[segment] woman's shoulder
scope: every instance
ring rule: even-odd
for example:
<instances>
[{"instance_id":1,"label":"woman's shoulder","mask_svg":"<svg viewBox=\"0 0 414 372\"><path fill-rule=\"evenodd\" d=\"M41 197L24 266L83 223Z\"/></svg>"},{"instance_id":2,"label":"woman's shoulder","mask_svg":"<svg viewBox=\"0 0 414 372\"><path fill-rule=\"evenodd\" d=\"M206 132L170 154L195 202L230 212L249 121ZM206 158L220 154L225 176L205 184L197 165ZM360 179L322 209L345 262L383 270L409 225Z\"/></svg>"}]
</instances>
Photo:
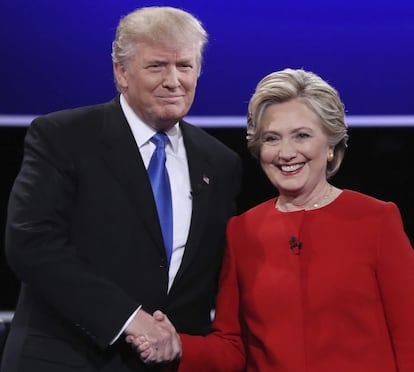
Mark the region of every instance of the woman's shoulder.
<instances>
[{"instance_id":1,"label":"woman's shoulder","mask_svg":"<svg viewBox=\"0 0 414 372\"><path fill-rule=\"evenodd\" d=\"M348 189L344 189L340 196L339 195L337 206L343 209L361 211L365 211L371 213L378 213L383 210L390 208L394 209L397 208L395 202L382 200L376 197L360 192L353 190Z\"/></svg>"},{"instance_id":2,"label":"woman's shoulder","mask_svg":"<svg viewBox=\"0 0 414 372\"><path fill-rule=\"evenodd\" d=\"M342 197L348 202L352 201L360 203L365 203L375 205L382 205L388 202L383 200L382 200L373 196L357 191L349 189L344 189L342 193Z\"/></svg>"}]
</instances>

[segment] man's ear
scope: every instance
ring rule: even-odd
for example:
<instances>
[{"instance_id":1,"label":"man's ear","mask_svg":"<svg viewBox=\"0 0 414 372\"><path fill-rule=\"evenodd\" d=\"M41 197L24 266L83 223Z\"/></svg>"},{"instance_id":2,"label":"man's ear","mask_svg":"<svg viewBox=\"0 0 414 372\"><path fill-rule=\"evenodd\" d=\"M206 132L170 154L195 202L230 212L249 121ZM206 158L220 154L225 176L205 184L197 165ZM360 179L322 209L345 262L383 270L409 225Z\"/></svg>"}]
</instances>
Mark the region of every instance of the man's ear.
<instances>
[{"instance_id":1,"label":"man's ear","mask_svg":"<svg viewBox=\"0 0 414 372\"><path fill-rule=\"evenodd\" d=\"M126 77L126 72L125 68L123 64L114 62L113 65L113 69L116 82L119 87L124 89L128 87L128 85Z\"/></svg>"}]
</instances>

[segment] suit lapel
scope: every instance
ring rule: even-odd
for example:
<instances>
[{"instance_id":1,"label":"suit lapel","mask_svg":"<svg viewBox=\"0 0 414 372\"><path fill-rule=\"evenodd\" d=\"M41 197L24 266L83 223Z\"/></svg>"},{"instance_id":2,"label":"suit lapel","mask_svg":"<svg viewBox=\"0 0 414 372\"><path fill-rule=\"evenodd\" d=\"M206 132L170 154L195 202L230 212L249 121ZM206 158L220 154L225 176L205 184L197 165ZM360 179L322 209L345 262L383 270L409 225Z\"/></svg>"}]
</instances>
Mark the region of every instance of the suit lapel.
<instances>
[{"instance_id":1,"label":"suit lapel","mask_svg":"<svg viewBox=\"0 0 414 372\"><path fill-rule=\"evenodd\" d=\"M107 108L101 137L102 151L102 158L111 172L117 179L124 189L126 194L130 199L136 210L137 217L141 219L162 254L165 255L160 227L154 201L152 195L152 191L144 164L132 133L120 106L119 98L113 100Z\"/></svg>"},{"instance_id":2,"label":"suit lapel","mask_svg":"<svg viewBox=\"0 0 414 372\"><path fill-rule=\"evenodd\" d=\"M144 164L132 133L120 106L119 99L114 99L107 107L101 136L102 159L124 189L126 194L136 209L137 218L141 219L161 254L165 256L161 230L159 224L155 204L152 195L152 191ZM208 155L202 146L202 142L198 137L197 133L191 125L181 121L180 125L182 130L188 161L193 200L191 224L182 263L175 280L179 280L180 277L186 270L197 255L211 200L211 186L215 181L215 173L214 169L208 160Z\"/></svg>"},{"instance_id":3,"label":"suit lapel","mask_svg":"<svg viewBox=\"0 0 414 372\"><path fill-rule=\"evenodd\" d=\"M180 125L182 130L188 161L193 204L192 205L192 215L190 228L183 258L180 269L177 274L175 281L179 279L185 271L191 264L193 259L197 256L197 251L200 246L200 242L208 213L211 197L211 185L215 180L215 173L213 168L209 162L208 157L202 146L202 141L198 140L197 134L189 124L182 122Z\"/></svg>"}]
</instances>

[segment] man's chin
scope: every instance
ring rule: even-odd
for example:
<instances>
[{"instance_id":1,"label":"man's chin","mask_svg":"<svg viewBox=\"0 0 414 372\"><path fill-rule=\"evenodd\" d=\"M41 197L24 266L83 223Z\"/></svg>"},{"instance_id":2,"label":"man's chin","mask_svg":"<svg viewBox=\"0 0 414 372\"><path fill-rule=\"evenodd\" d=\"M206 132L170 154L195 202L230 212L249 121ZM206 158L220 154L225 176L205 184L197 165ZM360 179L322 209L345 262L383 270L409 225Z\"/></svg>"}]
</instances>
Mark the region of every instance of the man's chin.
<instances>
[{"instance_id":1,"label":"man's chin","mask_svg":"<svg viewBox=\"0 0 414 372\"><path fill-rule=\"evenodd\" d=\"M187 114L188 110L178 109L174 108L170 109L171 108L166 108L160 116L160 119L163 120L168 121L172 121L176 122L180 120Z\"/></svg>"},{"instance_id":2,"label":"man's chin","mask_svg":"<svg viewBox=\"0 0 414 372\"><path fill-rule=\"evenodd\" d=\"M184 117L184 115L165 115L161 117L159 117L156 121L156 129L166 131L170 129Z\"/></svg>"}]
</instances>

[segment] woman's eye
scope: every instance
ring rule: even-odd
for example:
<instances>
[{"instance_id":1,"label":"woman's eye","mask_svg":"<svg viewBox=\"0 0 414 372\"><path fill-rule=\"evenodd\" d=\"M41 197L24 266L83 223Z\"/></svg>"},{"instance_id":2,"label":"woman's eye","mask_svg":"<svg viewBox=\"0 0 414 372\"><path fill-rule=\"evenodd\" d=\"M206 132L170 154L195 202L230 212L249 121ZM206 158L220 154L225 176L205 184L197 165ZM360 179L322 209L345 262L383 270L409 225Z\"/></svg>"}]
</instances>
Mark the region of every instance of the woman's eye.
<instances>
[{"instance_id":1,"label":"woman's eye","mask_svg":"<svg viewBox=\"0 0 414 372\"><path fill-rule=\"evenodd\" d=\"M273 144L277 142L279 138L277 136L273 135L264 135L262 138L262 142L266 144Z\"/></svg>"},{"instance_id":2,"label":"woman's eye","mask_svg":"<svg viewBox=\"0 0 414 372\"><path fill-rule=\"evenodd\" d=\"M301 139L307 138L311 136L307 133L301 132L297 134L297 137Z\"/></svg>"}]
</instances>

